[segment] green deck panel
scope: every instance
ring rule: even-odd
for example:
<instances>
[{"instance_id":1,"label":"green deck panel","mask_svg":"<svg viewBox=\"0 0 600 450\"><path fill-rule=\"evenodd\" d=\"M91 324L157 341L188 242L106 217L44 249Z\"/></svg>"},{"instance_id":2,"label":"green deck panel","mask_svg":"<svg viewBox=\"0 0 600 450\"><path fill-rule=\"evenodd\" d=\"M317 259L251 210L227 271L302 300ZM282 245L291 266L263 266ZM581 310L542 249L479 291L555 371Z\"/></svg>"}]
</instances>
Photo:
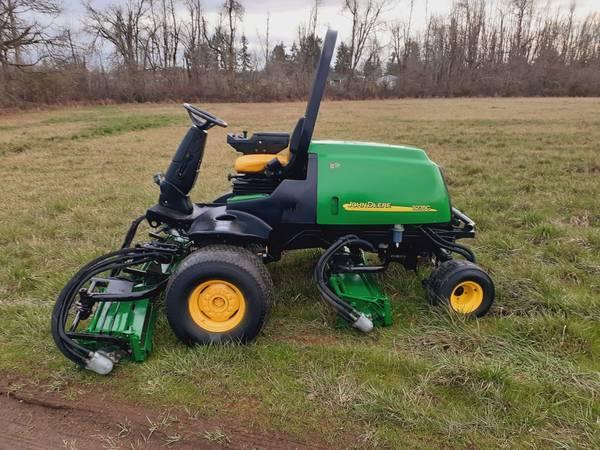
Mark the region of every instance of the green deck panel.
<instances>
[{"instance_id":1,"label":"green deck panel","mask_svg":"<svg viewBox=\"0 0 600 450\"><path fill-rule=\"evenodd\" d=\"M131 359L138 361L144 361L152 349L152 340L156 315L155 307L149 299L127 302L100 302L85 332L108 335L124 339L131 349ZM104 344L91 339L80 339L86 346L90 346L96 349L100 348Z\"/></svg>"},{"instance_id":2,"label":"green deck panel","mask_svg":"<svg viewBox=\"0 0 600 450\"><path fill-rule=\"evenodd\" d=\"M392 314L390 300L380 288L376 280L376 276L371 274L362 274L340 273L331 275L329 279L329 283L335 294L371 319L376 326L390 326L392 323Z\"/></svg>"},{"instance_id":3,"label":"green deck panel","mask_svg":"<svg viewBox=\"0 0 600 450\"><path fill-rule=\"evenodd\" d=\"M157 313L157 309L151 299L141 299L136 301L114 302L99 302L84 332L108 335L123 339L131 350L130 359L137 361L144 361L152 350L154 329ZM138 272L129 275L135 284L132 291L137 292L148 289L156 281L152 277L148 278L145 273L151 271L153 263L149 262L142 266ZM78 338L82 344L91 349L96 350L106 347L107 343L91 339ZM160 264L160 272L166 275L170 274L176 268L180 261L176 260L169 264ZM106 290L101 286L99 292Z\"/></svg>"}]
</instances>

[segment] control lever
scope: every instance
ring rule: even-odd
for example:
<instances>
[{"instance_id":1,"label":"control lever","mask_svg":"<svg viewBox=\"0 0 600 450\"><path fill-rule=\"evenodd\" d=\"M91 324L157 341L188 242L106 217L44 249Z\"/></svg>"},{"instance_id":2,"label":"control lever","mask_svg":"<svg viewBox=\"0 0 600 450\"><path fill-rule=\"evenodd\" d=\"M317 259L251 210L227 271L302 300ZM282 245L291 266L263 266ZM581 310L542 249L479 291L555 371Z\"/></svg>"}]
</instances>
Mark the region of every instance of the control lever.
<instances>
[{"instance_id":1,"label":"control lever","mask_svg":"<svg viewBox=\"0 0 600 450\"><path fill-rule=\"evenodd\" d=\"M164 181L165 177L163 172L157 172L153 177L153 182L159 186L161 186L162 182Z\"/></svg>"}]
</instances>

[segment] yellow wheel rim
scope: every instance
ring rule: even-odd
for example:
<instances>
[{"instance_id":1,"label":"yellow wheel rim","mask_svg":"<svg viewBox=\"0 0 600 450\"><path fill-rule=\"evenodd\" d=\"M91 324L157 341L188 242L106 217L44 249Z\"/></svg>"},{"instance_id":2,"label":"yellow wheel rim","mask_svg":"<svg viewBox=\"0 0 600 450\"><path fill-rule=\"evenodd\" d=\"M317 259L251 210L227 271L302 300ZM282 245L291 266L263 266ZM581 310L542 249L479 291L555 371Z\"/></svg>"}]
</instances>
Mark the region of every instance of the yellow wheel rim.
<instances>
[{"instance_id":1,"label":"yellow wheel rim","mask_svg":"<svg viewBox=\"0 0 600 450\"><path fill-rule=\"evenodd\" d=\"M188 298L189 312L194 322L203 329L210 332L226 332L235 328L243 319L246 309L246 302L244 297L240 290L234 285L226 281L220 280L209 280L201 284L194 289Z\"/></svg>"},{"instance_id":2,"label":"yellow wheel rim","mask_svg":"<svg viewBox=\"0 0 600 450\"><path fill-rule=\"evenodd\" d=\"M464 314L469 314L477 310L483 301L484 295L484 291L480 284L473 281L463 281L454 288L450 298L450 303L453 309L458 312Z\"/></svg>"}]
</instances>

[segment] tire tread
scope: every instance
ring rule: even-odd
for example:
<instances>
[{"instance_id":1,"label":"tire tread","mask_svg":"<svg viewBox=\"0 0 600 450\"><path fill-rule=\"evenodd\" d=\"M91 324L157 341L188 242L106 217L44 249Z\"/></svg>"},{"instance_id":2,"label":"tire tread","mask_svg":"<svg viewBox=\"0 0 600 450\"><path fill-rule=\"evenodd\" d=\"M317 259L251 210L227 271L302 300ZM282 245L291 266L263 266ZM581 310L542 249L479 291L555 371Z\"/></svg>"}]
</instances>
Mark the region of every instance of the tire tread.
<instances>
[{"instance_id":1,"label":"tire tread","mask_svg":"<svg viewBox=\"0 0 600 450\"><path fill-rule=\"evenodd\" d=\"M192 253L185 258L169 279L166 289L167 296L173 283L177 280L178 276L194 266L199 264L216 262L230 264L251 275L256 281L262 293L266 307L262 312L262 316L259 320L261 330L268 319L274 302L274 286L269 271L258 256L254 254L246 248L232 245L217 244L204 247ZM178 337L180 332L174 330Z\"/></svg>"},{"instance_id":2,"label":"tire tread","mask_svg":"<svg viewBox=\"0 0 600 450\"><path fill-rule=\"evenodd\" d=\"M494 287L493 282L487 273L475 263L465 260L456 260L452 259L444 262L435 269L426 283L426 291L428 300L432 305L436 305L447 302L447 299L443 298L440 293L443 291L444 286L455 273L459 271L472 269L481 273L488 279L491 290L491 301L479 312L475 315L479 317L486 314L494 300Z\"/></svg>"}]
</instances>

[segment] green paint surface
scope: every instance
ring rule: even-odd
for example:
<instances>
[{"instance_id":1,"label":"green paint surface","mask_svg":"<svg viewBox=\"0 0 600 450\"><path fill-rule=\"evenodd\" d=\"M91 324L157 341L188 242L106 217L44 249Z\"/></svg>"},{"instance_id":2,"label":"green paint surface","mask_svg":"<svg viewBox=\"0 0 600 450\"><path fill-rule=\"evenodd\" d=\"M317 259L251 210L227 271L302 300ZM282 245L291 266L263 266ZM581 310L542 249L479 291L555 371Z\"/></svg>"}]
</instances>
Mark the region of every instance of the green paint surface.
<instances>
[{"instance_id":1,"label":"green paint surface","mask_svg":"<svg viewBox=\"0 0 600 450\"><path fill-rule=\"evenodd\" d=\"M392 325L392 316L390 300L383 292L377 284L375 276L368 274L339 273L330 276L329 281L330 285L335 293L350 305L370 318L376 326L388 326ZM341 320L337 323L348 327L347 321Z\"/></svg>"},{"instance_id":2,"label":"green paint surface","mask_svg":"<svg viewBox=\"0 0 600 450\"><path fill-rule=\"evenodd\" d=\"M255 200L267 197L270 195L266 194L245 194L243 195L238 195L231 197L227 199L227 203L234 203L244 201Z\"/></svg>"},{"instance_id":3,"label":"green paint surface","mask_svg":"<svg viewBox=\"0 0 600 450\"><path fill-rule=\"evenodd\" d=\"M357 225L418 224L447 223L451 217L451 209L447 189L439 167L429 159L424 151L418 148L371 143L334 141L312 141L309 152L318 155L318 186L317 223L324 224Z\"/></svg>"},{"instance_id":4,"label":"green paint surface","mask_svg":"<svg viewBox=\"0 0 600 450\"><path fill-rule=\"evenodd\" d=\"M124 339L131 349L131 358L136 361L144 361L152 349L152 339L156 312L150 299L133 301L119 302L107 302L99 303L86 332L102 334ZM95 349L101 348L107 345L92 339L79 339L83 344Z\"/></svg>"}]
</instances>

